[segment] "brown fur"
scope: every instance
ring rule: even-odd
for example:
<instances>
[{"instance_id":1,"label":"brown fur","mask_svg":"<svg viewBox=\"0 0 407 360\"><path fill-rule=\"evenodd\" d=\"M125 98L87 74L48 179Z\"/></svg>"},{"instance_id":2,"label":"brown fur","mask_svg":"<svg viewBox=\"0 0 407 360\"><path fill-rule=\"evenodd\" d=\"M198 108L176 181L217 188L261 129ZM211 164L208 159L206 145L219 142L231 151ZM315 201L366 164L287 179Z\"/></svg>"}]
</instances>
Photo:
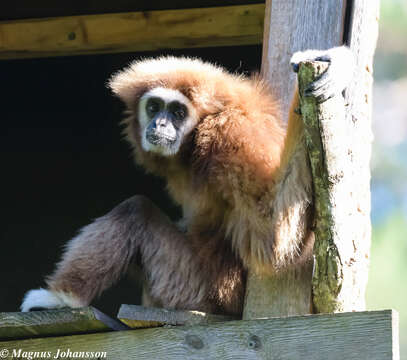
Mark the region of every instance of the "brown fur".
<instances>
[{"instance_id":1,"label":"brown fur","mask_svg":"<svg viewBox=\"0 0 407 360\"><path fill-rule=\"evenodd\" d=\"M288 127L289 136L285 139L285 132L277 104L271 97L271 92L260 78L247 78L232 75L212 65L202 63L198 60L168 58L160 61L176 61L180 64L172 72L163 66L153 71L156 60L150 60L153 66L145 68L149 60L134 64L114 77L110 84L113 91L126 103L131 115L125 122L127 139L135 146L135 159L146 169L167 179L169 192L191 218L188 222L188 228L206 228L216 226L227 236L231 237L232 245L248 267L250 261L261 270L281 267L296 256L304 236L281 241L285 244L277 248L276 243L280 241L278 232L271 219L281 216L283 211L294 211L293 207L301 203L300 213L306 212L310 201L310 178L302 142L302 121L292 110ZM188 150L180 152L179 156L167 158L143 152L139 145L137 115L137 101L142 92L158 86L179 89L192 101L201 119L191 141L187 142ZM297 150L301 159L295 162L296 184L283 191L279 190L281 208L274 207L276 183L282 183L287 170L291 171L290 161ZM294 96L293 108L298 106L298 96ZM286 214L278 222L287 221ZM283 236L297 237L297 233ZM294 229L284 229L286 233Z\"/></svg>"},{"instance_id":2,"label":"brown fur","mask_svg":"<svg viewBox=\"0 0 407 360\"><path fill-rule=\"evenodd\" d=\"M293 112L290 116L287 139L278 107L262 79L232 75L212 65L189 59L163 58L138 62L113 77L110 83L113 92L123 100L127 107L127 117L124 121L126 136L133 148L136 161L148 171L166 178L170 195L183 208L185 233L174 225L152 204L145 198L135 197L120 205L109 214L85 228L79 236L70 242L62 261L48 283L51 290L69 293L87 303L116 281L127 269L135 254L139 253L153 299L166 307L184 308L227 313L241 313L246 270L249 266L261 271L275 271L307 258L312 241L308 227L311 210L311 182L304 144L301 121ZM193 104L199 118L198 126L187 137L176 155L167 158L141 149L137 112L138 101L144 92L156 87L163 87L180 90Z\"/></svg>"}]
</instances>

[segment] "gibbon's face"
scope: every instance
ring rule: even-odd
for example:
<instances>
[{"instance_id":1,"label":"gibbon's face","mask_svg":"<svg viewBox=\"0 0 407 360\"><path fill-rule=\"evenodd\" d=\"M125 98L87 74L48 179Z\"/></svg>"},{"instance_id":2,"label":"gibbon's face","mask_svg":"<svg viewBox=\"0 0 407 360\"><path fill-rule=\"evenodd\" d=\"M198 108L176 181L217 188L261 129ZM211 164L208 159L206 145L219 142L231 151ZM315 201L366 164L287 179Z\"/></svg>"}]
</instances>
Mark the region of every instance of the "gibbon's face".
<instances>
[{"instance_id":1,"label":"gibbon's face","mask_svg":"<svg viewBox=\"0 0 407 360\"><path fill-rule=\"evenodd\" d=\"M197 124L198 121L196 112L190 100L177 90L160 87L157 87L143 94L139 101L138 116L140 125L141 145L144 151L157 153L164 156L171 156L176 154L185 138L193 129Z\"/></svg>"}]
</instances>

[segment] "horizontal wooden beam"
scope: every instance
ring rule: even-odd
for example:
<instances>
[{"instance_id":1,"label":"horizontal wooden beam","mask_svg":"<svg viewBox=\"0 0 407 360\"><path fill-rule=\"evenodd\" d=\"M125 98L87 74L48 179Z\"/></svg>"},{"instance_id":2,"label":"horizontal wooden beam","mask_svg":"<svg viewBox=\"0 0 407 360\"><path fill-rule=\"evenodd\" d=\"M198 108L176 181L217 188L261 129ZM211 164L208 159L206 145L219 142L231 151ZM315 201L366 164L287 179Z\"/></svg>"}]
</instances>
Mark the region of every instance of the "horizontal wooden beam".
<instances>
[{"instance_id":1,"label":"horizontal wooden beam","mask_svg":"<svg viewBox=\"0 0 407 360\"><path fill-rule=\"evenodd\" d=\"M155 359L259 359L344 360L382 360L399 359L398 348L398 315L393 310L304 316L243 321L233 321L203 325L121 331L84 335L67 336L61 337L0 342L0 349L5 349L12 357L14 351L28 352L32 351L49 352L51 358L61 352L65 352L64 357L69 357L66 353L70 350L70 358L78 358L81 352L99 352L99 358L148 360ZM106 356L100 354L106 351Z\"/></svg>"},{"instance_id":2,"label":"horizontal wooden beam","mask_svg":"<svg viewBox=\"0 0 407 360\"><path fill-rule=\"evenodd\" d=\"M126 325L115 319L109 317L93 307L84 307L75 309L67 308L50 310L27 312L14 312L0 313L0 340L29 338L33 337L50 336L67 335L89 333L116 330L124 330L128 328Z\"/></svg>"},{"instance_id":3,"label":"horizontal wooden beam","mask_svg":"<svg viewBox=\"0 0 407 360\"><path fill-rule=\"evenodd\" d=\"M264 16L264 5L260 4L248 5L190 9L122 13L23 20L0 22L0 59L25 58L123 52L135 52L174 48L187 48L260 44L262 40Z\"/></svg>"}]
</instances>

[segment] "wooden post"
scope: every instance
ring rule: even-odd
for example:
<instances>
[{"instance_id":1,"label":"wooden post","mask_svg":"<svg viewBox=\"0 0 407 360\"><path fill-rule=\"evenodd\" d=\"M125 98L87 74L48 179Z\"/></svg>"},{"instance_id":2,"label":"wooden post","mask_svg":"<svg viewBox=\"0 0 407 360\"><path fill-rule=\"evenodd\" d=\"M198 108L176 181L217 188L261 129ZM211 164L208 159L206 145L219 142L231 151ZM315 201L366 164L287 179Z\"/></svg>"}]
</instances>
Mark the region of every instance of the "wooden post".
<instances>
[{"instance_id":1,"label":"wooden post","mask_svg":"<svg viewBox=\"0 0 407 360\"><path fill-rule=\"evenodd\" d=\"M341 243L348 249L350 245L355 251L345 251L342 265L348 267L349 271L342 273L335 283L328 286L331 290L326 291L328 278L322 272L327 269L318 259L329 257L327 248L317 247L317 261L313 280L311 270L313 264L308 264L302 269L293 269L274 277L259 276L249 270L245 306L243 317L247 319L268 316L281 316L310 313L314 305L317 312L326 311L364 310L364 296L367 279L367 268L370 244L370 231L369 212L370 208L369 173L370 143L370 104L371 82L371 62L376 42L378 1L356 0L352 1L320 0L305 2L298 0L266 0L265 28L263 46L262 75L271 83L275 98L282 104L283 115L287 115L295 82L295 76L289 65L290 58L295 51L309 49L326 49L343 44L343 39L348 41L352 50L358 57L358 74L347 95L348 108L346 118L348 123L353 119L354 134L352 144L354 166L351 171L355 174L360 171L361 180L354 184L352 203L348 210L357 218L359 223L351 229L352 235ZM345 287L349 296L356 296L345 305ZM352 226L350 222L336 225L345 227ZM328 305L324 305L328 295L332 297ZM314 293L314 302L311 296L311 288ZM363 98L367 103L361 104Z\"/></svg>"},{"instance_id":2,"label":"wooden post","mask_svg":"<svg viewBox=\"0 0 407 360\"><path fill-rule=\"evenodd\" d=\"M370 171L369 167L372 141L371 123L372 62L377 38L379 1L370 1L354 0L347 32L349 46L355 54L356 67L352 83L347 89L345 99L347 106L346 112L341 96L337 96L322 104L317 104L311 99L301 98L301 109L305 123L306 135L314 181L316 215L315 244L314 248L315 268L313 279L313 302L316 312L360 311L365 309L365 293L368 277L371 226L370 221ZM312 76L307 79L307 66L299 73L300 87L307 85L300 82L313 81ZM314 70L320 66L314 65ZM313 77L318 76L318 70Z\"/></svg>"},{"instance_id":3,"label":"wooden post","mask_svg":"<svg viewBox=\"0 0 407 360\"><path fill-rule=\"evenodd\" d=\"M345 107L343 95L339 94L322 103L318 102L315 98L303 96L304 89L326 71L328 64L321 62L308 62L301 64L298 76L301 110L305 126L306 141L308 150L314 183L315 214L315 243L314 247L315 263L315 270L313 278L313 300L316 312L332 312L352 310L363 308L364 300L361 296L359 289L353 280L353 266L358 260L355 256L355 241L352 237L355 228L359 227L358 218L351 216L353 209L353 184L360 180L353 177L352 144L349 140L350 128L345 120ZM364 278L367 273L367 269L359 275Z\"/></svg>"},{"instance_id":4,"label":"wooden post","mask_svg":"<svg viewBox=\"0 0 407 360\"><path fill-rule=\"evenodd\" d=\"M294 52L309 49L327 49L342 44L344 17L346 0L315 0L311 1L295 0L266 0L264 27L263 50L262 66L261 70L262 76L270 82L276 99L281 103L285 118L287 118L288 111L296 81L296 75L290 67L290 58Z\"/></svg>"},{"instance_id":5,"label":"wooden post","mask_svg":"<svg viewBox=\"0 0 407 360\"><path fill-rule=\"evenodd\" d=\"M341 45L344 5L342 1L332 0L318 0L306 2L299 0L266 0L264 36L263 43L262 76L270 82L274 97L281 103L283 115L287 116L296 78L290 66L290 58L294 52L311 48L328 48ZM311 290L312 264L307 264L302 268L292 269L273 277L260 276L249 270L243 319L249 319L267 316L281 316L305 314L311 313L312 305Z\"/></svg>"}]
</instances>

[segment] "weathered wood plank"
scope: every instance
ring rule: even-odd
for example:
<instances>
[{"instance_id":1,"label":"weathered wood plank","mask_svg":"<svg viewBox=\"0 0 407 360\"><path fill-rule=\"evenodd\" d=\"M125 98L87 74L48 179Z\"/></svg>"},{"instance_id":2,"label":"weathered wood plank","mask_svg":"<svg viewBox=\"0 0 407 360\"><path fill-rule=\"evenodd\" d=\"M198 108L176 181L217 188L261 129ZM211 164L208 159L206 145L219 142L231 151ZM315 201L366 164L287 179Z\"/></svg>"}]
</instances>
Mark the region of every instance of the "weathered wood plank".
<instances>
[{"instance_id":1,"label":"weathered wood plank","mask_svg":"<svg viewBox=\"0 0 407 360\"><path fill-rule=\"evenodd\" d=\"M34 7L31 0L19 0L18 7L11 3L7 2L0 2L0 20L12 20L36 18L54 17L96 14L127 12L145 11L209 7L243 5L261 3L265 0L201 0L197 1L183 0L162 1L140 0L135 1L121 0L117 0L113 1L109 0L87 1L83 1L79 3L73 2L55 2L55 0L37 0Z\"/></svg>"},{"instance_id":2,"label":"weathered wood plank","mask_svg":"<svg viewBox=\"0 0 407 360\"><path fill-rule=\"evenodd\" d=\"M65 351L69 349L72 353L82 351L107 352L107 359L203 359L254 359L291 360L295 359L308 360L344 360L377 360L398 359L397 354L393 353L392 338L396 331L392 321L397 318L397 313L390 310L376 312L348 313L329 315L317 315L246 321L233 321L208 325L187 326L124 331L64 337L11 341L0 343L1 347L9 350L12 355L15 348L23 351L48 351L54 356L58 350Z\"/></svg>"},{"instance_id":3,"label":"weathered wood plank","mask_svg":"<svg viewBox=\"0 0 407 360\"><path fill-rule=\"evenodd\" d=\"M131 327L149 327L165 325L187 325L208 324L216 322L222 322L232 320L234 318L226 316L210 314L198 311L190 311L172 310L161 308L144 307L144 306L122 304L117 316L121 321Z\"/></svg>"},{"instance_id":4,"label":"weathered wood plank","mask_svg":"<svg viewBox=\"0 0 407 360\"><path fill-rule=\"evenodd\" d=\"M343 27L344 1L328 0L303 1L299 0L267 0L266 5L263 46L262 75L271 85L275 97L280 103L282 112L286 119L296 80L295 75L290 66L290 58L294 52L312 48L326 49L341 44ZM312 264L310 263L301 268L291 269L274 276L265 276L255 274L249 270L244 312L244 319L250 319L267 316L280 316L304 314L310 313L312 308L311 290L312 286Z\"/></svg>"},{"instance_id":5,"label":"weathered wood plank","mask_svg":"<svg viewBox=\"0 0 407 360\"><path fill-rule=\"evenodd\" d=\"M260 275L250 271L248 276L243 317L243 319L252 319L268 317L288 316L308 314L312 313L312 293L311 295L312 264L308 263L303 266L277 273L271 276Z\"/></svg>"},{"instance_id":6,"label":"weathered wood plank","mask_svg":"<svg viewBox=\"0 0 407 360\"><path fill-rule=\"evenodd\" d=\"M163 49L257 44L261 43L263 30L264 10L264 4L247 5L193 9L171 10L80 16L0 22L0 59L77 55L84 54L144 51Z\"/></svg>"},{"instance_id":7,"label":"weathered wood plank","mask_svg":"<svg viewBox=\"0 0 407 360\"><path fill-rule=\"evenodd\" d=\"M118 330L125 330L127 326L114 319L108 317L93 307L85 307L74 309L66 308L62 309L27 312L16 312L0 313L0 340L11 339L19 339L38 336L60 335L108 331L113 329Z\"/></svg>"},{"instance_id":8,"label":"weathered wood plank","mask_svg":"<svg viewBox=\"0 0 407 360\"><path fill-rule=\"evenodd\" d=\"M348 142L350 129L349 125L345 121L345 105L343 95L339 94L321 103L313 97L303 96L304 90L327 70L329 64L325 62L306 62L301 64L298 75L301 113L304 121L305 136L313 177L315 216L315 238L314 253L316 257L315 273L313 281L315 290L314 295L314 303L318 312L327 312L350 311L355 300L352 287L341 287L347 275L344 268L348 265L342 261L354 253L351 239L349 235L358 224L354 224L349 216L349 202L354 186L358 179L353 178L352 163L349 153L352 149L352 144Z\"/></svg>"},{"instance_id":9,"label":"weathered wood plank","mask_svg":"<svg viewBox=\"0 0 407 360\"><path fill-rule=\"evenodd\" d=\"M353 291L351 297L355 302L352 309L359 310L365 308L365 291L368 280L368 271L370 259L371 228L370 213L371 207L370 180L371 176L370 171L371 145L373 140L372 127L372 96L373 74L373 60L378 34L378 26L380 6L380 0L353 0L353 4L349 34L349 46L355 55L356 63L356 70L352 81L345 93L345 101L347 105L346 120L351 127L350 138L352 145L352 151L351 155L353 164L352 170L354 178L359 180L353 186L350 208L353 222L352 229L351 242L353 247L353 253L345 260L348 265L354 259L358 259L352 266L348 266L346 282L342 286L352 287Z\"/></svg>"},{"instance_id":10,"label":"weathered wood plank","mask_svg":"<svg viewBox=\"0 0 407 360\"><path fill-rule=\"evenodd\" d=\"M352 2L350 21L345 32L351 49L355 53L356 67L351 82L346 91L346 112L337 110L344 109L344 105L331 106L341 100L339 97L318 105L314 105L314 114L318 114L318 121L314 122L309 116L304 117L308 133L307 140L313 173L315 193L316 222L314 254L316 259L313 281L313 301L317 312L350 311L360 311L365 309L365 293L368 277L371 226L370 221L370 186L371 122L372 62L377 39L379 0L363 1L357 0Z\"/></svg>"},{"instance_id":11,"label":"weathered wood plank","mask_svg":"<svg viewBox=\"0 0 407 360\"><path fill-rule=\"evenodd\" d=\"M262 74L272 85L275 97L281 102L283 113L287 116L297 77L290 67L290 58L294 52L309 49L327 49L342 44L343 30L343 20L346 0L316 0L312 1L294 0L267 0L266 5L265 31L263 43Z\"/></svg>"}]
</instances>

